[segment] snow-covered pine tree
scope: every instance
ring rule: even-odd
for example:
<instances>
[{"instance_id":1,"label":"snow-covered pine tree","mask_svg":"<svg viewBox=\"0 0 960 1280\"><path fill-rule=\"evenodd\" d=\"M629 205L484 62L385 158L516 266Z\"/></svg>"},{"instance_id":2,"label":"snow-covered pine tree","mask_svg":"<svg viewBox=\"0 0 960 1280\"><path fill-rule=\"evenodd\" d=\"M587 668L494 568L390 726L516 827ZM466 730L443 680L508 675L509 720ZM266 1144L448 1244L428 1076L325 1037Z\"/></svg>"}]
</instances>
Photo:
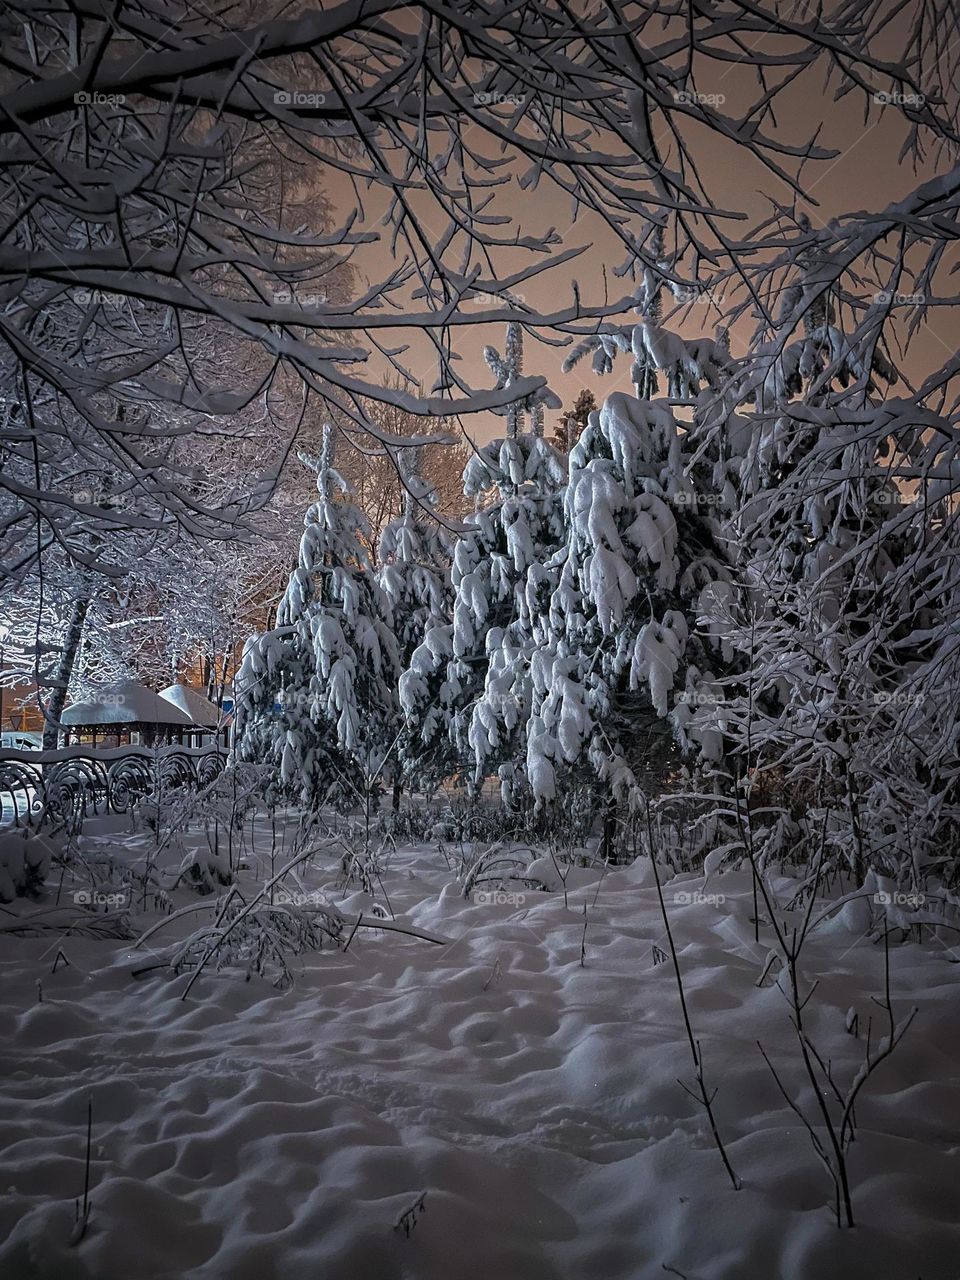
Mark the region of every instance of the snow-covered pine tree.
<instances>
[{"instance_id":1,"label":"snow-covered pine tree","mask_svg":"<svg viewBox=\"0 0 960 1280\"><path fill-rule=\"evenodd\" d=\"M399 467L405 489L403 513L386 526L380 539L378 581L391 607L401 672L399 686L400 700L414 697L419 675L411 667L414 653L429 633L437 633L449 626L452 598L451 580L452 538L433 513L437 503L437 494L420 472L420 449L410 448L400 454ZM423 700L424 718L406 724L398 745L398 767L415 781L423 753L429 753L439 735L446 743L446 728L440 709L428 695Z\"/></svg>"},{"instance_id":2,"label":"snow-covered pine tree","mask_svg":"<svg viewBox=\"0 0 960 1280\"><path fill-rule=\"evenodd\" d=\"M734 655L729 645L696 630L705 602L728 592L730 575L717 518L719 498L713 489L714 474L693 451L687 425L679 421L667 401L655 401L662 379L667 396L696 404L701 393L717 400L737 370L724 337L684 339L664 326L662 295L669 288L678 302L689 301L693 289L664 254L662 225L653 222L641 269L634 325L608 326L575 346L562 366L567 372L591 351L596 374L609 373L618 352L632 353L636 399L617 392L595 413L571 453L561 573L552 597L548 628L533 661L533 702L527 741L527 779L540 806L558 795L559 775L584 779L602 804L628 793L639 778L664 771L677 748L695 758L717 759L723 751L721 697L713 670L724 671Z\"/></svg>"},{"instance_id":3,"label":"snow-covered pine tree","mask_svg":"<svg viewBox=\"0 0 960 1280\"><path fill-rule=\"evenodd\" d=\"M662 375L668 396L682 399L696 396L703 382L717 390L726 382L734 368L723 333L711 338L685 339L664 327L662 320L662 297L664 289L670 289L677 301L688 301L698 286L681 281L675 265L663 257L663 235L661 226L655 225L651 233L650 261L645 263L640 273L641 283L635 295L637 324L621 326L606 325L573 347L563 364L563 370L569 373L587 354L592 353L592 371L599 376L611 373L617 354L626 353L633 355L631 375L637 399L650 400L657 396Z\"/></svg>"},{"instance_id":4,"label":"snow-covered pine tree","mask_svg":"<svg viewBox=\"0 0 960 1280\"><path fill-rule=\"evenodd\" d=\"M667 403L643 401L615 392L595 414L572 452L564 512L566 542L558 584L552 595L546 641L534 656L532 713L527 740L527 776L539 806L560 796L560 778L592 779L598 804L629 797L637 780L662 773L670 761L672 741L715 760L722 751L722 719L714 667L722 658L696 629L703 593L729 577L729 571L710 519L699 510L681 427ZM713 719L691 727L691 706L709 705Z\"/></svg>"},{"instance_id":5,"label":"snow-covered pine tree","mask_svg":"<svg viewBox=\"0 0 960 1280\"><path fill-rule=\"evenodd\" d=\"M437 502L436 493L421 474L419 462L420 448L408 448L401 453L398 465L405 489L403 513L387 524L380 538L378 581L391 605L394 632L403 669L428 628L442 622L449 614L450 585L449 578L452 549L450 535L433 513Z\"/></svg>"},{"instance_id":6,"label":"snow-covered pine tree","mask_svg":"<svg viewBox=\"0 0 960 1280\"><path fill-rule=\"evenodd\" d=\"M530 394L518 397L496 413L506 418L506 439L515 439L524 434L525 417L530 417L530 435L540 439L544 433L544 411L548 408L555 409L561 407L561 400L545 385ZM507 327L504 353L502 357L496 348L489 346L484 348L484 359L496 378L496 389L510 388L523 376L523 329L518 323L510 323Z\"/></svg>"},{"instance_id":7,"label":"snow-covered pine tree","mask_svg":"<svg viewBox=\"0 0 960 1280\"><path fill-rule=\"evenodd\" d=\"M242 759L275 761L281 790L313 807L336 795L351 803L364 795L369 780L376 776L396 737L398 723L396 693L399 665L389 600L375 579L364 540L367 535L364 515L346 499L349 487L334 467L333 428L325 427L320 458L300 457L316 473L318 497L305 516L298 561L279 606L275 628L248 642L237 681L237 755Z\"/></svg>"},{"instance_id":8,"label":"snow-covered pine tree","mask_svg":"<svg viewBox=\"0 0 960 1280\"><path fill-rule=\"evenodd\" d=\"M523 757L530 702L530 657L542 639L540 630L554 581L551 562L562 543L562 499L565 470L553 447L543 439L543 409L561 404L553 393L544 388L506 409L507 435L478 449L464 470L464 492L476 500L478 510L466 521L471 527L456 543L452 572L453 600L452 621L429 628L401 682L402 701L408 720L428 725L431 736L424 744L424 760L436 771L457 766L475 783L498 771L507 797L521 774L515 762ZM489 346L484 352L500 386L507 386L522 373L522 329L510 325L504 356ZM445 725L449 747L441 741L440 725ZM523 430L528 414L532 427Z\"/></svg>"}]
</instances>

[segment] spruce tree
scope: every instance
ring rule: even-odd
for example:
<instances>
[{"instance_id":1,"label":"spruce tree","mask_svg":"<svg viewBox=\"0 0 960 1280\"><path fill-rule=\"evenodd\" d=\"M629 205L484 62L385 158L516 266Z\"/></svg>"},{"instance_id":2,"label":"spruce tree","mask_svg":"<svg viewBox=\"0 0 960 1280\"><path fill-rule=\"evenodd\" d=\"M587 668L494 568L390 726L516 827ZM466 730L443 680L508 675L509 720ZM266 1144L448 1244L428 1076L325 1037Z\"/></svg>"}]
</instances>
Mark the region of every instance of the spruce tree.
<instances>
[{"instance_id":1,"label":"spruce tree","mask_svg":"<svg viewBox=\"0 0 960 1280\"><path fill-rule=\"evenodd\" d=\"M545 387L505 409L507 435L478 449L464 470L464 492L478 504L455 548L452 571L453 603L451 621L429 628L402 680L403 705L409 721L423 724L423 762L433 774L456 767L474 784L497 771L508 796L519 776L515 761L523 758L530 699L530 660L546 610L553 581L549 564L562 541L562 492L565 470L553 447L543 439L543 409L560 403ZM509 386L522 372L522 329L511 324L503 357L490 346L484 352L500 386Z\"/></svg>"},{"instance_id":2,"label":"spruce tree","mask_svg":"<svg viewBox=\"0 0 960 1280\"><path fill-rule=\"evenodd\" d=\"M637 780L663 772L674 756L673 742L716 759L721 750L717 689L712 669L719 655L696 628L703 592L730 575L725 558L707 520L698 512L682 430L668 405L614 393L595 414L570 456L569 482L564 502L565 544L557 586L552 594L546 639L534 658L532 715L527 740L527 774L539 805L558 798L561 778L592 778L599 799L628 795ZM713 722L690 728L690 706L713 706Z\"/></svg>"},{"instance_id":3,"label":"spruce tree","mask_svg":"<svg viewBox=\"0 0 960 1280\"><path fill-rule=\"evenodd\" d=\"M368 532L363 514L347 500L349 487L334 467L332 427L325 428L320 458L300 457L316 473L318 498L306 512L297 563L278 609L275 627L248 643L237 679L237 755L242 759L275 760L281 790L314 807L335 796L350 802L363 798L369 781L377 776L397 730L396 689L399 665L389 600L376 581L365 543Z\"/></svg>"},{"instance_id":4,"label":"spruce tree","mask_svg":"<svg viewBox=\"0 0 960 1280\"><path fill-rule=\"evenodd\" d=\"M401 771L416 786L424 752L429 755L440 728L439 709L412 667L413 656L427 634L439 632L447 625L452 601L450 575L452 556L451 538L434 513L437 505L437 493L424 479L420 470L420 449L410 448L401 453L399 466L405 489L403 513L386 526L380 540L378 581L390 605L400 665L399 695L401 703L417 700L418 692L425 692L422 701L423 717L404 724L397 747L398 765L394 780L399 784ZM444 751L436 763L443 763Z\"/></svg>"}]
</instances>

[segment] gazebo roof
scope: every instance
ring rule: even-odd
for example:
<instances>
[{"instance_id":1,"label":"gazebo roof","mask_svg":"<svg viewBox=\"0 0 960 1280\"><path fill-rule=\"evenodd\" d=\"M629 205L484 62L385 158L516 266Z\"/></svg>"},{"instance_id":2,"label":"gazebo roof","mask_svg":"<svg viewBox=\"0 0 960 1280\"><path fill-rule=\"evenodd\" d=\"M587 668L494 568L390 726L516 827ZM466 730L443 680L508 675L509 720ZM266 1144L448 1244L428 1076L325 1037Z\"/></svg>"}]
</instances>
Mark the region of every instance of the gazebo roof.
<instances>
[{"instance_id":1,"label":"gazebo roof","mask_svg":"<svg viewBox=\"0 0 960 1280\"><path fill-rule=\"evenodd\" d=\"M188 685L180 683L171 685L161 691L159 696L184 713L194 725L206 728L215 728L219 725L221 717L218 708L197 690Z\"/></svg>"},{"instance_id":2,"label":"gazebo roof","mask_svg":"<svg viewBox=\"0 0 960 1280\"><path fill-rule=\"evenodd\" d=\"M183 728L192 727L193 723L183 710L138 682L130 680L102 687L89 700L73 704L61 714L61 723L68 727L98 727L142 724Z\"/></svg>"}]
</instances>

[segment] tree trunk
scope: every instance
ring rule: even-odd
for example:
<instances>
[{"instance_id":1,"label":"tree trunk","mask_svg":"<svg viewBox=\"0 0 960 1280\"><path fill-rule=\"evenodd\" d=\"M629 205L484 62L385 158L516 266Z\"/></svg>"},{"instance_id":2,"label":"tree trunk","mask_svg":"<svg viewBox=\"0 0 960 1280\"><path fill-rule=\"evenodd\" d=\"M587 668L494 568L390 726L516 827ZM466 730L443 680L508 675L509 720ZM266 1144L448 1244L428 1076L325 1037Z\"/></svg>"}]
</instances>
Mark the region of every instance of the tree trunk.
<instances>
[{"instance_id":1,"label":"tree trunk","mask_svg":"<svg viewBox=\"0 0 960 1280\"><path fill-rule=\"evenodd\" d=\"M55 750L58 745L60 727L59 723L65 706L67 694L82 636L85 620L90 603L89 596L77 600L74 604L55 676L52 682L52 690L45 707L45 720L42 738L42 750Z\"/></svg>"}]
</instances>

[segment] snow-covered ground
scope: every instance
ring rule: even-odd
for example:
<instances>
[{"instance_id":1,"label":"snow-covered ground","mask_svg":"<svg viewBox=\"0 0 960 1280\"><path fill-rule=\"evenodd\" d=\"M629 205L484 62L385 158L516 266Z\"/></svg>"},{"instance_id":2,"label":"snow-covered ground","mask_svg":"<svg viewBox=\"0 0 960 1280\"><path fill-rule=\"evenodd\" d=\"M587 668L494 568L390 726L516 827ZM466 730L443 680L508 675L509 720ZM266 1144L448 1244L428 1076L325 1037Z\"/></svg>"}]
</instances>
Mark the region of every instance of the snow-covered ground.
<instances>
[{"instance_id":1,"label":"snow-covered ground","mask_svg":"<svg viewBox=\"0 0 960 1280\"><path fill-rule=\"evenodd\" d=\"M396 850L374 891L400 923L441 942L360 928L346 952L329 949L294 957L295 986L282 992L260 978L209 968L181 1000L189 977L159 967L132 978L203 917L203 910L170 922L138 950L127 940L9 932L24 916L59 920L51 899L3 908L0 1032L0 1277L11 1280L489 1280L644 1280L680 1275L692 1280L955 1280L960 1273L960 1003L954 954L934 939L891 947L892 992L896 1013L920 1010L904 1041L872 1077L855 1110L859 1129L849 1157L856 1228L837 1230L829 1181L797 1116L787 1107L756 1045L760 1040L794 1098L812 1114L786 1002L777 985L760 981L769 950L769 929L754 943L749 876L679 877L665 886L691 1013L729 1156L744 1186L731 1189L700 1108L677 1082L693 1085L692 1066L650 865L571 871L566 894L527 890L524 900L493 903L464 898L458 876L459 846L444 853L436 845ZM854 902L817 929L804 950L804 974L820 983L804 1012L809 1029L842 1088L863 1061L867 1019L882 1030L883 947L863 937L864 914ZM369 915L371 898L342 883L334 852L319 860L300 888ZM69 1245L84 1184L88 1100L94 1115L89 1225L79 1244ZM133 861L150 850L152 836L101 835L100 846ZM176 907L205 900L178 888ZM134 918L137 931L162 917Z\"/></svg>"}]
</instances>

